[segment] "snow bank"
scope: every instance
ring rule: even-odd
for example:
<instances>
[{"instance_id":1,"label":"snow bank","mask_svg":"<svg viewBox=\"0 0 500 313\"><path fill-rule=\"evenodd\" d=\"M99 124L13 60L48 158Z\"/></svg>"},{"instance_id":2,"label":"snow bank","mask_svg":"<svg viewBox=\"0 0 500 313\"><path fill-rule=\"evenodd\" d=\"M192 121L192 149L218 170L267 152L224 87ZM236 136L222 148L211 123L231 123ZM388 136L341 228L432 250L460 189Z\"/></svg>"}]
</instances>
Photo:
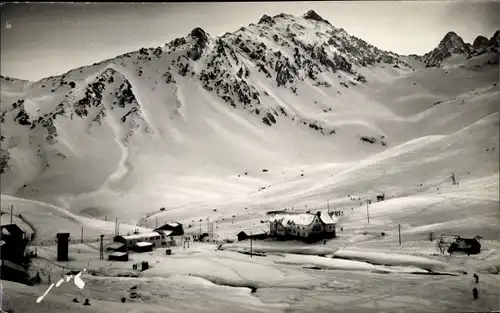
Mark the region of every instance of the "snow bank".
<instances>
[{"instance_id":1,"label":"snow bank","mask_svg":"<svg viewBox=\"0 0 500 313\"><path fill-rule=\"evenodd\" d=\"M157 263L151 268L143 272L143 276L148 277L163 277L167 278L173 275L180 275L201 277L216 284L250 288L253 287L259 288L268 287L286 286L298 288L306 288L315 285L314 278L296 269L289 269L278 266L267 258L252 258L243 255L220 251L217 253L209 252L192 255L188 257L173 257L164 259Z\"/></svg>"},{"instance_id":2,"label":"snow bank","mask_svg":"<svg viewBox=\"0 0 500 313\"><path fill-rule=\"evenodd\" d=\"M379 273L428 273L428 271L416 267L408 266L389 267L374 265L366 262L340 259L336 258L330 258L314 256L292 255L286 255L283 260L276 260L275 263L280 264L297 265L301 265L305 267L317 267L322 269L335 270L358 271L369 271Z\"/></svg>"},{"instance_id":3,"label":"snow bank","mask_svg":"<svg viewBox=\"0 0 500 313\"><path fill-rule=\"evenodd\" d=\"M500 274L500 256L482 263L477 267L477 271L480 273L489 274L496 274L496 275Z\"/></svg>"},{"instance_id":4,"label":"snow bank","mask_svg":"<svg viewBox=\"0 0 500 313\"><path fill-rule=\"evenodd\" d=\"M257 253L280 254L286 253L291 254L315 255L322 256L333 254L338 248L327 247L323 246L286 244L286 243L281 244L270 242L268 246L267 243L259 243L254 241L252 247L252 251ZM222 250L235 251L249 251L250 249L249 242L247 241L243 243L228 244L224 244L221 248Z\"/></svg>"},{"instance_id":5,"label":"snow bank","mask_svg":"<svg viewBox=\"0 0 500 313\"><path fill-rule=\"evenodd\" d=\"M338 258L355 260L367 262L372 264L392 266L411 266L430 271L440 271L446 269L448 265L442 262L421 257L399 254L371 252L356 251L344 250L335 251L334 258Z\"/></svg>"}]
</instances>

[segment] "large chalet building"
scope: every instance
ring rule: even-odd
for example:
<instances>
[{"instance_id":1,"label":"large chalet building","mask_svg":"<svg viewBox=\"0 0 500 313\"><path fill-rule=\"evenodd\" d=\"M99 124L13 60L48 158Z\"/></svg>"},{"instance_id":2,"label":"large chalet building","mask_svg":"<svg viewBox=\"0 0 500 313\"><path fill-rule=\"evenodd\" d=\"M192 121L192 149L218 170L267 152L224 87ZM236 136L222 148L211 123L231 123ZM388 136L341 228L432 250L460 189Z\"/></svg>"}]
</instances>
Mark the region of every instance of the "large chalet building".
<instances>
[{"instance_id":1,"label":"large chalet building","mask_svg":"<svg viewBox=\"0 0 500 313\"><path fill-rule=\"evenodd\" d=\"M270 236L280 239L297 239L305 241L317 241L317 240L333 238L336 236L336 219L325 212L318 211L316 214L309 213L291 214L275 214L270 221Z\"/></svg>"}]
</instances>

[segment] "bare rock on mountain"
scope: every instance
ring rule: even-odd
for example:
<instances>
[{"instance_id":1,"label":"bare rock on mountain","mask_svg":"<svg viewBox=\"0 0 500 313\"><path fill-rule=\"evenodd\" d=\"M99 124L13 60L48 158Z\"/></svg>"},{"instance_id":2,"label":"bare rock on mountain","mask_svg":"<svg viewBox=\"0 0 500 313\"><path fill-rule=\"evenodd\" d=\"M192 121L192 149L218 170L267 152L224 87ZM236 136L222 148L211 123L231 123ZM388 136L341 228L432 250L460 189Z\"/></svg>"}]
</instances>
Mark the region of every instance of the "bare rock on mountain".
<instances>
[{"instance_id":1,"label":"bare rock on mountain","mask_svg":"<svg viewBox=\"0 0 500 313\"><path fill-rule=\"evenodd\" d=\"M497 48L500 47L500 30L497 30L489 40L490 46L493 47Z\"/></svg>"},{"instance_id":2,"label":"bare rock on mountain","mask_svg":"<svg viewBox=\"0 0 500 313\"><path fill-rule=\"evenodd\" d=\"M448 32L444 37L436 48L422 57L427 67L435 67L440 66L443 61L448 58L454 55L464 55L468 57L470 55L471 51L470 45L466 44L461 37L454 32Z\"/></svg>"},{"instance_id":3,"label":"bare rock on mountain","mask_svg":"<svg viewBox=\"0 0 500 313\"><path fill-rule=\"evenodd\" d=\"M330 25L331 25L330 22L324 19L318 14L313 10L310 10L304 14L303 17L306 19L313 20L326 23Z\"/></svg>"},{"instance_id":4,"label":"bare rock on mountain","mask_svg":"<svg viewBox=\"0 0 500 313\"><path fill-rule=\"evenodd\" d=\"M486 37L482 36L477 36L472 45L473 49L482 49L487 48L490 44L490 42Z\"/></svg>"},{"instance_id":5,"label":"bare rock on mountain","mask_svg":"<svg viewBox=\"0 0 500 313\"><path fill-rule=\"evenodd\" d=\"M197 60L201 57L206 46L208 42L208 36L206 32L202 29L198 27L192 30L190 34L190 38L194 39L194 43L192 49L188 52L188 56L190 56L192 60Z\"/></svg>"},{"instance_id":6,"label":"bare rock on mountain","mask_svg":"<svg viewBox=\"0 0 500 313\"><path fill-rule=\"evenodd\" d=\"M270 26L272 26L276 24L276 23L273 19L273 18L265 14L264 14L259 21L258 24L266 24Z\"/></svg>"}]
</instances>

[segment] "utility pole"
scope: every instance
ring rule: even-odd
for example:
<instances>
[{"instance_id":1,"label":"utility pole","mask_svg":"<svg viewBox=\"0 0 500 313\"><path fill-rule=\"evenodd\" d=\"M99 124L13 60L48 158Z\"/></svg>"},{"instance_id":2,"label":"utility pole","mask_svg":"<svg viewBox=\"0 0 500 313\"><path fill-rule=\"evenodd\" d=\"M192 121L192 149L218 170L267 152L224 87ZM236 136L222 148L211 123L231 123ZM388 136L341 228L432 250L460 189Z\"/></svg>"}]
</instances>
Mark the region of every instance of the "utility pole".
<instances>
[{"instance_id":1,"label":"utility pole","mask_svg":"<svg viewBox=\"0 0 500 313\"><path fill-rule=\"evenodd\" d=\"M398 228L399 240L399 245L401 245L401 235L400 228L400 224L398 224Z\"/></svg>"},{"instance_id":2,"label":"utility pole","mask_svg":"<svg viewBox=\"0 0 500 313\"><path fill-rule=\"evenodd\" d=\"M368 225L369 223L369 206L370 200L367 200L367 215Z\"/></svg>"},{"instance_id":3,"label":"utility pole","mask_svg":"<svg viewBox=\"0 0 500 313\"><path fill-rule=\"evenodd\" d=\"M207 231L209 239L210 241L210 234L211 236L210 232L209 217L207 217Z\"/></svg>"},{"instance_id":4,"label":"utility pole","mask_svg":"<svg viewBox=\"0 0 500 313\"><path fill-rule=\"evenodd\" d=\"M329 200L327 200L327 207L328 213L330 213L329 206Z\"/></svg>"},{"instance_id":5,"label":"utility pole","mask_svg":"<svg viewBox=\"0 0 500 313\"><path fill-rule=\"evenodd\" d=\"M455 185L456 185L456 180L455 175L453 172L451 175L452 180L452 184Z\"/></svg>"},{"instance_id":6,"label":"utility pole","mask_svg":"<svg viewBox=\"0 0 500 313\"><path fill-rule=\"evenodd\" d=\"M159 228L158 227L158 217L156 217L156 224L155 229Z\"/></svg>"},{"instance_id":7,"label":"utility pole","mask_svg":"<svg viewBox=\"0 0 500 313\"><path fill-rule=\"evenodd\" d=\"M104 235L101 234L100 237L100 259L103 260L104 258L104 254L103 239Z\"/></svg>"},{"instance_id":8,"label":"utility pole","mask_svg":"<svg viewBox=\"0 0 500 313\"><path fill-rule=\"evenodd\" d=\"M10 223L13 224L13 211L14 207L15 206L11 205L11 216Z\"/></svg>"},{"instance_id":9,"label":"utility pole","mask_svg":"<svg viewBox=\"0 0 500 313\"><path fill-rule=\"evenodd\" d=\"M115 220L115 237L117 235L118 229L118 217L116 217Z\"/></svg>"},{"instance_id":10,"label":"utility pole","mask_svg":"<svg viewBox=\"0 0 500 313\"><path fill-rule=\"evenodd\" d=\"M250 242L250 255L252 258L253 253L252 248L252 233L251 231Z\"/></svg>"},{"instance_id":11,"label":"utility pole","mask_svg":"<svg viewBox=\"0 0 500 313\"><path fill-rule=\"evenodd\" d=\"M84 229L82 226L81 231L81 243L83 243L83 235Z\"/></svg>"}]
</instances>

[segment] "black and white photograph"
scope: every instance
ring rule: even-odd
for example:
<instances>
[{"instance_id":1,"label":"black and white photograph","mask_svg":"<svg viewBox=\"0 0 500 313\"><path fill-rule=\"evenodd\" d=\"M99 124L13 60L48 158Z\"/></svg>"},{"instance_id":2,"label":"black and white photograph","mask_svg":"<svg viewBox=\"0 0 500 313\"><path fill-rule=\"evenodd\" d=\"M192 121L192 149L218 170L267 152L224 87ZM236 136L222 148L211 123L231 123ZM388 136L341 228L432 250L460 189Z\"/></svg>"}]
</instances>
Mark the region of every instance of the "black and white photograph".
<instances>
[{"instance_id":1,"label":"black and white photograph","mask_svg":"<svg viewBox=\"0 0 500 313\"><path fill-rule=\"evenodd\" d=\"M137 313L341 313L500 312L500 90L499 86L500 0L455 1L385 1L151 2L0 2L1 25L0 60L0 206L0 313L132 312Z\"/></svg>"}]
</instances>

